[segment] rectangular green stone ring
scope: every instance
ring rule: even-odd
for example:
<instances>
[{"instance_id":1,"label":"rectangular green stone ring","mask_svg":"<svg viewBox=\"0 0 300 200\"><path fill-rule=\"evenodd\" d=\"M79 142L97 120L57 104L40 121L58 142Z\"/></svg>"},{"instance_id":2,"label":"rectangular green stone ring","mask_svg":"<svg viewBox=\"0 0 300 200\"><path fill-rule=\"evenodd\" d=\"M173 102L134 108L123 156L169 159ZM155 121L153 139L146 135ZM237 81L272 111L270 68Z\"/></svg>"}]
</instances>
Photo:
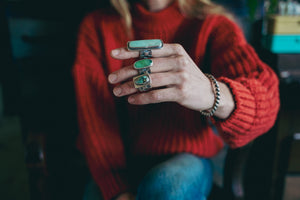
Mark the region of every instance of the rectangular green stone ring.
<instances>
[{"instance_id":1,"label":"rectangular green stone ring","mask_svg":"<svg viewBox=\"0 0 300 200\"><path fill-rule=\"evenodd\" d=\"M163 47L163 43L162 40L158 39L151 39L147 40L141 40L129 41L127 44L128 51L129 50L133 51L137 50L154 49L159 49Z\"/></svg>"}]
</instances>

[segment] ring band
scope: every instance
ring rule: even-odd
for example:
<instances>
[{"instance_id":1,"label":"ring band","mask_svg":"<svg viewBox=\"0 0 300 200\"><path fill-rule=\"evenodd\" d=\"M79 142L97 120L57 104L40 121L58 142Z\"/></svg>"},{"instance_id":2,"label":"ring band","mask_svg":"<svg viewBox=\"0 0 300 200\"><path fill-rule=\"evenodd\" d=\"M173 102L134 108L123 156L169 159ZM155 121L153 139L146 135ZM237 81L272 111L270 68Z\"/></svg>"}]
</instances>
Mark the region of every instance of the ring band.
<instances>
[{"instance_id":1,"label":"ring band","mask_svg":"<svg viewBox=\"0 0 300 200\"><path fill-rule=\"evenodd\" d=\"M137 76L133 78L134 87L138 89L141 93L142 92L149 90L151 87L151 78L149 74L147 73L143 74Z\"/></svg>"},{"instance_id":2,"label":"ring band","mask_svg":"<svg viewBox=\"0 0 300 200\"><path fill-rule=\"evenodd\" d=\"M152 50L150 49L143 49L145 50L141 50L140 49L139 54L140 59L151 58L152 56Z\"/></svg>"},{"instance_id":3,"label":"ring band","mask_svg":"<svg viewBox=\"0 0 300 200\"><path fill-rule=\"evenodd\" d=\"M153 65L153 61L150 59L144 59L136 61L133 65L134 69L138 70L139 75L140 74L149 73L149 74L151 73L151 69L149 68Z\"/></svg>"}]
</instances>

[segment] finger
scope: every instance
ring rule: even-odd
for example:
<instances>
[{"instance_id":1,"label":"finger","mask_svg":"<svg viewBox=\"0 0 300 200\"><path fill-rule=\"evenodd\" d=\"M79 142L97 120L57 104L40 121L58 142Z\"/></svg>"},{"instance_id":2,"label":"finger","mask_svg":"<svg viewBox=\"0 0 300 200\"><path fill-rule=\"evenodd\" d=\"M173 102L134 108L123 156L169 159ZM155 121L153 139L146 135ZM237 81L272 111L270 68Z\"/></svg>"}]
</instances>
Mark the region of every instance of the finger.
<instances>
[{"instance_id":1,"label":"finger","mask_svg":"<svg viewBox=\"0 0 300 200\"><path fill-rule=\"evenodd\" d=\"M178 97L177 92L178 94L178 89L175 87L171 87L169 88L160 89L156 90L152 90L148 92L144 93L140 93L136 94L133 95L128 98L128 102L131 104L140 105L151 104L155 103L168 102L174 102L178 101Z\"/></svg>"},{"instance_id":2,"label":"finger","mask_svg":"<svg viewBox=\"0 0 300 200\"><path fill-rule=\"evenodd\" d=\"M151 79L152 83L151 84L152 88L154 88L173 85L179 84L181 79L177 78L179 77L179 73L177 72L170 72L168 73L156 73L150 74Z\"/></svg>"},{"instance_id":3,"label":"finger","mask_svg":"<svg viewBox=\"0 0 300 200\"><path fill-rule=\"evenodd\" d=\"M176 71L185 65L186 65L185 60L183 57L184 56L171 56L173 57L157 58L152 58L153 64L153 66L151 66L151 72L156 73L161 72Z\"/></svg>"},{"instance_id":4,"label":"finger","mask_svg":"<svg viewBox=\"0 0 300 200\"><path fill-rule=\"evenodd\" d=\"M150 74L151 82L151 87L154 88L179 84L180 80L177 75L177 73L156 73L154 74ZM125 83L115 87L113 91L114 95L119 97L133 94L137 92L138 91L134 86L134 85L133 81L129 81Z\"/></svg>"},{"instance_id":5,"label":"finger","mask_svg":"<svg viewBox=\"0 0 300 200\"><path fill-rule=\"evenodd\" d=\"M183 55L185 52L184 48L179 44L164 44L164 46L160 49L156 49L152 50L152 57L168 57L174 55ZM138 58L139 56L139 51L128 51L126 47L122 47L122 48L115 49L111 51L111 56L114 58L119 59L123 59Z\"/></svg>"},{"instance_id":6,"label":"finger","mask_svg":"<svg viewBox=\"0 0 300 200\"><path fill-rule=\"evenodd\" d=\"M115 84L126 80L134 76L138 75L138 71L135 69L134 69L132 65L125 67L112 73L108 76L108 79L110 83Z\"/></svg>"},{"instance_id":7,"label":"finger","mask_svg":"<svg viewBox=\"0 0 300 200\"><path fill-rule=\"evenodd\" d=\"M113 90L114 95L119 97L127 95L133 94L139 91L135 88L133 82L134 81L129 81L125 83L115 87Z\"/></svg>"},{"instance_id":8,"label":"finger","mask_svg":"<svg viewBox=\"0 0 300 200\"><path fill-rule=\"evenodd\" d=\"M152 58L153 65L150 68L152 73L162 72L175 71L179 69L185 65L185 59L181 56L176 56L178 57L157 58ZM130 65L114 72L108 76L108 79L110 83L117 83L125 81L130 78L137 75L138 71L134 69L132 65Z\"/></svg>"}]
</instances>

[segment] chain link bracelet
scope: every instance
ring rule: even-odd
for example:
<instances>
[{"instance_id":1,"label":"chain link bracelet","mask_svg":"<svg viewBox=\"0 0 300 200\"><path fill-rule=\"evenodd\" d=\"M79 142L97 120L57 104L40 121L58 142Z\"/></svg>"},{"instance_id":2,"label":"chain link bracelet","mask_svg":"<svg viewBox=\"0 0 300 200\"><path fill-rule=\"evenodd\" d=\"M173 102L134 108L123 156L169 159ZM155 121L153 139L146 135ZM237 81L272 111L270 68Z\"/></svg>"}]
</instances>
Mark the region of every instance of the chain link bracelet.
<instances>
[{"instance_id":1,"label":"chain link bracelet","mask_svg":"<svg viewBox=\"0 0 300 200\"><path fill-rule=\"evenodd\" d=\"M217 109L219 105L220 99L220 88L218 83L216 79L210 74L205 74L209 79L211 82L214 92L214 96L215 98L213 106L211 109L207 110L200 111L201 114L207 117L209 117L213 116Z\"/></svg>"}]
</instances>

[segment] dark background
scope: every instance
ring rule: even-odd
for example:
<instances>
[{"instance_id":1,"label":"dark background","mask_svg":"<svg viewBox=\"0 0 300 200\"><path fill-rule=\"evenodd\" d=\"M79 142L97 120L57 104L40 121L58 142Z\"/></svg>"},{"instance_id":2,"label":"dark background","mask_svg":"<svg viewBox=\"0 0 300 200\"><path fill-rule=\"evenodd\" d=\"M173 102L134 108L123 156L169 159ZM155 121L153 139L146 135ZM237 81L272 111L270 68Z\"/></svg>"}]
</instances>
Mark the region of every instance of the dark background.
<instances>
[{"instance_id":1,"label":"dark background","mask_svg":"<svg viewBox=\"0 0 300 200\"><path fill-rule=\"evenodd\" d=\"M71 69L73 64L76 44L76 35L79 23L85 14L99 7L107 6L109 1L83 0L68 1L54 0L50 1L38 0L5 1L0 0L0 83L1 87L0 104L0 149L1 166L0 171L0 199L28 199L29 195L33 199L81 199L83 189L88 175L84 160L75 147L75 140L78 132L77 128L76 107Z\"/></svg>"}]
</instances>

